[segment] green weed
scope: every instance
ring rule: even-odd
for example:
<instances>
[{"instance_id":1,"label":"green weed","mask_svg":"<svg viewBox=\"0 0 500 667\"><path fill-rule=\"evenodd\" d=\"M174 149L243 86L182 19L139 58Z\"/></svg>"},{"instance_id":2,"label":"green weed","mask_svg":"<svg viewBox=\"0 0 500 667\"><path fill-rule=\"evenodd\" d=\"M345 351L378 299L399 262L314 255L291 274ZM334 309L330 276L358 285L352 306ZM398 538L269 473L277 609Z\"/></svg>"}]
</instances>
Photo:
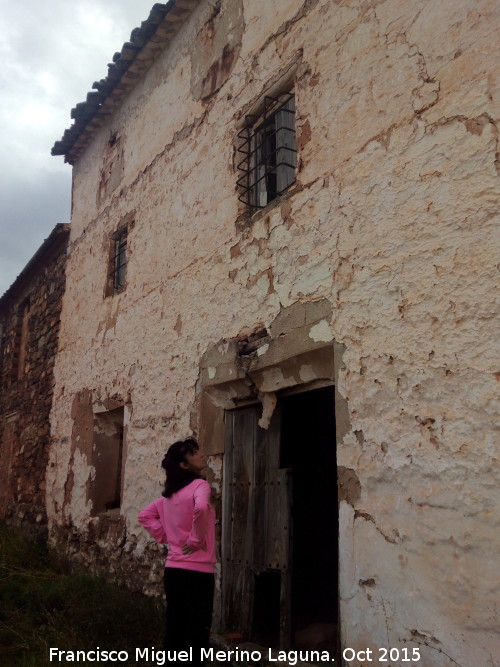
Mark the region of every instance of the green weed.
<instances>
[{"instance_id":1,"label":"green weed","mask_svg":"<svg viewBox=\"0 0 500 667\"><path fill-rule=\"evenodd\" d=\"M109 583L102 579L82 574L72 574L65 563L50 552L44 539L27 537L0 524L0 665L7 667L43 667L56 664L71 664L49 662L49 647L75 651L97 649L127 651L132 658L136 647L162 647L163 610L160 602ZM95 665L99 663L78 661L80 665Z\"/></svg>"}]
</instances>

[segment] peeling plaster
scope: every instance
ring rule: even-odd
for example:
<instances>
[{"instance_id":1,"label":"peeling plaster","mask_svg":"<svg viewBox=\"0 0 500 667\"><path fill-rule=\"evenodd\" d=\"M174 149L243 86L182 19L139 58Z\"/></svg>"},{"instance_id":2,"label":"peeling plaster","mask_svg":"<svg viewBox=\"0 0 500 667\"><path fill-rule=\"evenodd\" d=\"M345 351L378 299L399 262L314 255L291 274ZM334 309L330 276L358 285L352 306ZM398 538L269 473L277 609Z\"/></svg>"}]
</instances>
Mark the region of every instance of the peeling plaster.
<instances>
[{"instance_id":1,"label":"peeling plaster","mask_svg":"<svg viewBox=\"0 0 500 667\"><path fill-rule=\"evenodd\" d=\"M328 321L323 320L311 328L309 335L315 342L329 342L333 341L333 333L330 325Z\"/></svg>"},{"instance_id":2,"label":"peeling plaster","mask_svg":"<svg viewBox=\"0 0 500 667\"><path fill-rule=\"evenodd\" d=\"M241 45L241 41L245 26L243 18L243 0L218 0L215 4L211 15L197 34L190 51L192 69L191 82L191 88L194 98L205 100L215 94L228 79L237 59Z\"/></svg>"},{"instance_id":3,"label":"peeling plaster","mask_svg":"<svg viewBox=\"0 0 500 667\"><path fill-rule=\"evenodd\" d=\"M306 383L311 382L317 379L317 374L311 365L301 365L299 371L299 376L302 383Z\"/></svg>"},{"instance_id":4,"label":"peeling plaster","mask_svg":"<svg viewBox=\"0 0 500 667\"><path fill-rule=\"evenodd\" d=\"M269 348L269 344L266 343L258 348L257 349L257 355L260 356L264 355L268 350Z\"/></svg>"},{"instance_id":5,"label":"peeling plaster","mask_svg":"<svg viewBox=\"0 0 500 667\"><path fill-rule=\"evenodd\" d=\"M222 477L222 458L210 457L207 460L207 464L213 474L213 478L212 487L216 494L222 493L221 479Z\"/></svg>"},{"instance_id":6,"label":"peeling plaster","mask_svg":"<svg viewBox=\"0 0 500 667\"><path fill-rule=\"evenodd\" d=\"M95 473L95 469L89 465L86 455L77 450L76 448L72 464L73 484L69 508L71 513L72 521L77 523L84 517L88 516L91 511L92 505L91 501L87 499L87 485Z\"/></svg>"},{"instance_id":7,"label":"peeling plaster","mask_svg":"<svg viewBox=\"0 0 500 667\"><path fill-rule=\"evenodd\" d=\"M277 397L274 392L264 393L265 394L260 393L259 395L263 408L262 415L258 422L259 426L264 429L268 429L269 425L277 403Z\"/></svg>"},{"instance_id":8,"label":"peeling plaster","mask_svg":"<svg viewBox=\"0 0 500 667\"><path fill-rule=\"evenodd\" d=\"M491 508L499 505L494 425L498 395L494 290L497 284L498 158L498 85L490 75L496 52L497 4L490 0L416 3L406 0L347 3L293 0L272 5L245 1L201 6L75 164L71 239L52 412L52 448L47 476L48 518L53 539L60 539L74 560L98 569L82 490L90 473L87 436L74 423L72 399L86 388L96 399L110 394L129 395L135 414L129 426L123 509L126 534L120 524L94 522L105 563L147 591L157 590L162 555L136 524L136 511L161 493L159 461L171 441L197 430L197 402L204 391L219 411L304 382L319 368L307 357L290 366L273 367L274 341L284 340L291 356L301 356L311 346L337 341L346 347L335 374L336 400L345 411L338 415L340 611L343 644L352 647L383 646L389 641L415 642L422 648L422 667L492 663L498 651L495 587L499 534ZM236 201L234 141L242 119L271 88L289 77L294 78L300 146L296 187L263 211L250 215ZM103 303L106 257L102 242L132 210L136 211L127 289ZM122 159L99 204L96 197L111 131L119 131ZM223 363L243 339L265 327L271 338L248 351L247 366ZM220 489L220 464L211 463L215 488ZM119 550L111 539L115 534L125 541ZM214 358L203 361L208 346Z\"/></svg>"}]
</instances>

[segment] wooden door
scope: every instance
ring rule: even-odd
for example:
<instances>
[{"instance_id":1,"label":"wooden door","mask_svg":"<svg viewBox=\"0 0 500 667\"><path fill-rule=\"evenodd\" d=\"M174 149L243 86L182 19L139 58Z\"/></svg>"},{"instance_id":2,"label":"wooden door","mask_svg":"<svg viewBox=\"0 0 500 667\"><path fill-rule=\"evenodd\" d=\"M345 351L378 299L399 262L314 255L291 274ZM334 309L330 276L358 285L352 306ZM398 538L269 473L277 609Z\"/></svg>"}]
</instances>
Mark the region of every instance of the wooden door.
<instances>
[{"instance_id":1,"label":"wooden door","mask_svg":"<svg viewBox=\"0 0 500 667\"><path fill-rule=\"evenodd\" d=\"M267 572L279 572L281 577L280 614L280 645L284 648L290 646L291 626L291 563L290 559L292 534L291 517L291 470L280 468L280 410L275 411L268 430L261 429L257 423L262 411L261 405L226 413L226 443L224 469L223 536L223 599L226 629L242 634L246 638L250 638L252 634L255 577Z\"/></svg>"},{"instance_id":2,"label":"wooden door","mask_svg":"<svg viewBox=\"0 0 500 667\"><path fill-rule=\"evenodd\" d=\"M253 593L253 535L254 513L253 491L254 461L254 447L258 417L257 407L226 412L226 434L224 466L223 519L222 550L223 566L223 588L222 595L226 629L236 633L240 633L245 637L249 637L251 628Z\"/></svg>"}]
</instances>

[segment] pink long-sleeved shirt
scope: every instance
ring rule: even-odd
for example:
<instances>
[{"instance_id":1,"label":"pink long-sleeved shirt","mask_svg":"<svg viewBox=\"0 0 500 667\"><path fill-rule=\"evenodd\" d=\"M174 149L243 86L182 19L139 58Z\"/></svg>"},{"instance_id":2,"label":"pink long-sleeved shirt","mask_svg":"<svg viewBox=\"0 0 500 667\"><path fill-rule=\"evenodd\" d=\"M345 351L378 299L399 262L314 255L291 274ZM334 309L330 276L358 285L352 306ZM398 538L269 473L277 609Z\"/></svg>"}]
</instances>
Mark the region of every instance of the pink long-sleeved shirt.
<instances>
[{"instance_id":1,"label":"pink long-sleeved shirt","mask_svg":"<svg viewBox=\"0 0 500 667\"><path fill-rule=\"evenodd\" d=\"M206 572L214 572L215 556L215 513L210 504L210 486L204 479L196 479L168 498L162 497L156 500L140 512L138 516L139 521L157 542L168 543L169 549L164 566ZM190 554L183 554L182 548L185 544L196 550Z\"/></svg>"}]
</instances>

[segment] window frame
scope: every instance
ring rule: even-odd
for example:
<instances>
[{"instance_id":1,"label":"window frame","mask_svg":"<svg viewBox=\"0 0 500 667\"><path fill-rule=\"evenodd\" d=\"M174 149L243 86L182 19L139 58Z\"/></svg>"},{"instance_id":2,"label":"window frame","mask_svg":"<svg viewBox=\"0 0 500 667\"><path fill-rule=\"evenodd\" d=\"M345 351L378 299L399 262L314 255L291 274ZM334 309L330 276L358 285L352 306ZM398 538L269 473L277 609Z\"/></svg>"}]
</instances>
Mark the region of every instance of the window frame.
<instances>
[{"instance_id":1,"label":"window frame","mask_svg":"<svg viewBox=\"0 0 500 667\"><path fill-rule=\"evenodd\" d=\"M128 222L120 226L109 238L109 247L104 295L106 297L120 293L125 290L127 283L127 276L130 257L129 250L129 234L134 222Z\"/></svg>"},{"instance_id":2,"label":"window frame","mask_svg":"<svg viewBox=\"0 0 500 667\"><path fill-rule=\"evenodd\" d=\"M128 228L126 226L119 229L113 236L113 249L111 261L111 267L110 276L114 291L118 291L124 288L126 284L127 254L127 244Z\"/></svg>"},{"instance_id":3,"label":"window frame","mask_svg":"<svg viewBox=\"0 0 500 667\"><path fill-rule=\"evenodd\" d=\"M237 135L241 141L237 148L238 153L245 155L237 165L237 169L241 174L237 181L237 185L240 192L238 199L252 209L263 209L276 199L296 182L296 172L297 160L295 92L292 90L275 96L265 95L259 114L246 114L244 126Z\"/></svg>"}]
</instances>

